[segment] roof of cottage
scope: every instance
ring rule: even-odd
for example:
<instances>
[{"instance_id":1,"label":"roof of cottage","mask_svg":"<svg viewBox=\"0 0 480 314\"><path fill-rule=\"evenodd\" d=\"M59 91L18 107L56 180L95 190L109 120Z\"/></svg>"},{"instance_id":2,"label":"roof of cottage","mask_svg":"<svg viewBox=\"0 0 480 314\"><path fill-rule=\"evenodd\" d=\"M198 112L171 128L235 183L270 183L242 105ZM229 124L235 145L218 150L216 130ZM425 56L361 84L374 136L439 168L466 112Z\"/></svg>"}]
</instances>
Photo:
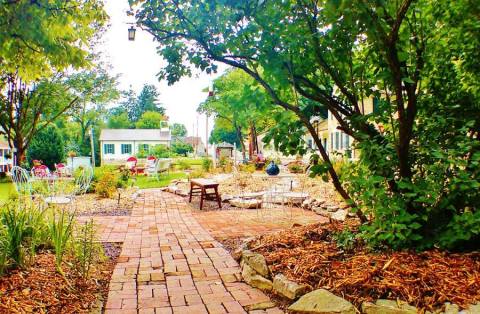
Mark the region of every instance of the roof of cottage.
<instances>
[{"instance_id":1,"label":"roof of cottage","mask_svg":"<svg viewBox=\"0 0 480 314\"><path fill-rule=\"evenodd\" d=\"M103 141L171 141L171 135L170 130L166 129L102 129L100 135L100 140Z\"/></svg>"}]
</instances>

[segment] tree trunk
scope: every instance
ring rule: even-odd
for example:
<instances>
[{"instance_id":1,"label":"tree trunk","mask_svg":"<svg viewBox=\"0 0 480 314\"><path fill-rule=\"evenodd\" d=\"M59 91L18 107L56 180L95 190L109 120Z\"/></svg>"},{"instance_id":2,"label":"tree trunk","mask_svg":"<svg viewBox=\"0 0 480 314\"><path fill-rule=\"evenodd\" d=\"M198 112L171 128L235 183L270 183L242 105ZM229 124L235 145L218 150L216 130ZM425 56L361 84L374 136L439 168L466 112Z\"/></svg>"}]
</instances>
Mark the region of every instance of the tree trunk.
<instances>
[{"instance_id":1,"label":"tree trunk","mask_svg":"<svg viewBox=\"0 0 480 314\"><path fill-rule=\"evenodd\" d=\"M345 189L344 189L332 164L315 129L308 119L302 116L300 117L307 127L319 151L322 158L329 166L328 171L332 180L333 185L337 191L342 197L346 202L352 205L352 207L356 207L356 213L361 222L364 223L367 221L367 218L350 197Z\"/></svg>"},{"instance_id":2,"label":"tree trunk","mask_svg":"<svg viewBox=\"0 0 480 314\"><path fill-rule=\"evenodd\" d=\"M23 137L19 134L15 134L14 139L14 146L16 150L15 153L15 157L16 165L21 166L25 163L26 159L26 150L24 145L24 141Z\"/></svg>"},{"instance_id":3,"label":"tree trunk","mask_svg":"<svg viewBox=\"0 0 480 314\"><path fill-rule=\"evenodd\" d=\"M241 147L242 157L244 161L246 158L246 150L244 140L241 131L241 127L235 125L235 127L237 138L240 144Z\"/></svg>"}]
</instances>

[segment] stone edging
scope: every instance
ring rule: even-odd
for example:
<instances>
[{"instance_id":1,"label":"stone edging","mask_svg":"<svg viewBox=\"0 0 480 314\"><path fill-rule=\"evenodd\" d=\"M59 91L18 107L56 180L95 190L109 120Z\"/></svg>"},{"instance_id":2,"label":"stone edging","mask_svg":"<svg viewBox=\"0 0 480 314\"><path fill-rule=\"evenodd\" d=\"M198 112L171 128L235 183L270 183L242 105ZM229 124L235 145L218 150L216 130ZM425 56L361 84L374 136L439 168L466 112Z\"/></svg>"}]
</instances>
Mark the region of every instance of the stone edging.
<instances>
[{"instance_id":1,"label":"stone edging","mask_svg":"<svg viewBox=\"0 0 480 314\"><path fill-rule=\"evenodd\" d=\"M248 244L252 239L247 239L237 250L232 253L233 258L240 262L243 280L252 287L281 296L293 302L288 308L288 313L328 313L351 314L361 313L370 314L415 314L421 312L415 307L410 305L406 302L382 299L377 300L375 303L367 302L362 303L361 309L357 309L348 301L324 289L319 289L308 292L308 286L294 282L288 279L282 274L273 275L270 270L263 255L248 250ZM471 306L466 310L460 311L458 306L454 304L445 303L445 311L436 311L433 313L456 314L480 314L480 303Z\"/></svg>"}]
</instances>

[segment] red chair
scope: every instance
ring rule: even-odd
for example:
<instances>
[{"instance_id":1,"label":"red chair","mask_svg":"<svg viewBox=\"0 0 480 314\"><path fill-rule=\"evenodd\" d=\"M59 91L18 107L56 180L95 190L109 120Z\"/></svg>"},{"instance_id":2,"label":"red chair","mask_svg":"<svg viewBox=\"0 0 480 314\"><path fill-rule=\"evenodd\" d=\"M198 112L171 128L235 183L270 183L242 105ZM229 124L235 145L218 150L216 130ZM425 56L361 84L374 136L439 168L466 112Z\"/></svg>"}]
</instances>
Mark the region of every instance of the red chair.
<instances>
[{"instance_id":1,"label":"red chair","mask_svg":"<svg viewBox=\"0 0 480 314\"><path fill-rule=\"evenodd\" d=\"M132 156L128 158L125 165L126 169L130 170L132 173L136 173L136 169L137 163L138 162L137 158Z\"/></svg>"}]
</instances>

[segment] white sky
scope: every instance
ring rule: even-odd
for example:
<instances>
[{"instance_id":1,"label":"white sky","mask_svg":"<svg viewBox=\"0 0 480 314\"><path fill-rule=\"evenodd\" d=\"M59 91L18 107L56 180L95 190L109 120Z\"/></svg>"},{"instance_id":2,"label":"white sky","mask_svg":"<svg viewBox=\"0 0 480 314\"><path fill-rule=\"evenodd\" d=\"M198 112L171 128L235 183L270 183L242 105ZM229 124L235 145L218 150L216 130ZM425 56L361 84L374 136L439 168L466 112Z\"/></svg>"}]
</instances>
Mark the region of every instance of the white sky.
<instances>
[{"instance_id":1,"label":"white sky","mask_svg":"<svg viewBox=\"0 0 480 314\"><path fill-rule=\"evenodd\" d=\"M137 28L135 41L128 41L128 22L134 22L134 18L126 15L128 0L105 0L105 8L110 18L109 26L98 49L103 53L105 62L112 66L111 75L120 74L120 88L126 90L131 86L138 93L145 83L154 84L160 92L160 101L164 105L170 123L178 122L184 124L187 128L189 135L194 135L192 131L193 125L197 123L197 116L199 121L199 134L205 143L205 126L206 120L204 115L198 116L196 110L198 105L207 98L207 93L201 91L206 88L214 78L218 77L221 73L209 75L195 71L191 78L184 78L172 86L168 86L166 82L159 82L156 75L165 63L161 57L156 53L158 43L154 42L151 35ZM213 118L209 119L209 130L212 130ZM224 70L225 66L218 67Z\"/></svg>"}]
</instances>

